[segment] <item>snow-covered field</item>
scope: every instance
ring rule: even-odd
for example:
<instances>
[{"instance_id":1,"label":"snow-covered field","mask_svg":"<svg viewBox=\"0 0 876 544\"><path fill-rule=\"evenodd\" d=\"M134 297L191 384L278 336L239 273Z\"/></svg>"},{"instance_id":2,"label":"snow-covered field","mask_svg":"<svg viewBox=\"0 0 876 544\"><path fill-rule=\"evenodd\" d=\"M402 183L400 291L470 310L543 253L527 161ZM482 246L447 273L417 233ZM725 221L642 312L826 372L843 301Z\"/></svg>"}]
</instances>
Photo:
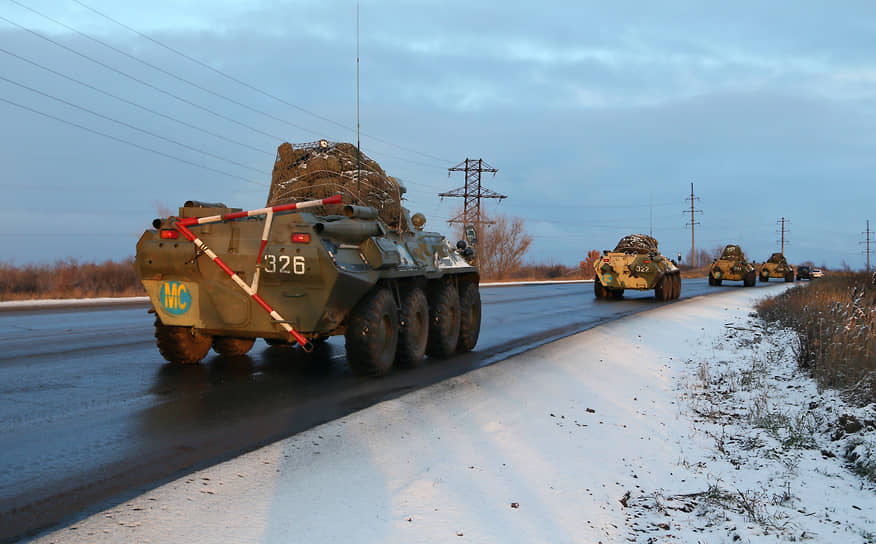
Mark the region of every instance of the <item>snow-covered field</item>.
<instances>
[{"instance_id":1,"label":"snow-covered field","mask_svg":"<svg viewBox=\"0 0 876 544\"><path fill-rule=\"evenodd\" d=\"M754 298L785 289L779 285L758 290L740 289L672 304L606 324L493 365L375 406L154 489L141 496L37 539L41 542L571 542L876 542L876 486L854 472L846 451L857 452L857 470L873 472L874 408L848 409L835 393L820 394L809 380L795 371L786 333L764 330L751 313Z\"/></svg>"}]
</instances>

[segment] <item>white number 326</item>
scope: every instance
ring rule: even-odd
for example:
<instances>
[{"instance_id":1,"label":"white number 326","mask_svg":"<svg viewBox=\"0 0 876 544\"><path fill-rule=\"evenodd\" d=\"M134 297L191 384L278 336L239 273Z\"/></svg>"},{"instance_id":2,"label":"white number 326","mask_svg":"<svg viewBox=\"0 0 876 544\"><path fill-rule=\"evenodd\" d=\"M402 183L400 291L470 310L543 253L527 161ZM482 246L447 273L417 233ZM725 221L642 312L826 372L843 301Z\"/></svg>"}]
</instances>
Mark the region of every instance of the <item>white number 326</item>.
<instances>
[{"instance_id":1,"label":"white number 326","mask_svg":"<svg viewBox=\"0 0 876 544\"><path fill-rule=\"evenodd\" d=\"M264 272L272 273L276 272L280 273L302 275L306 273L306 264L304 256L297 256L266 254L264 258L265 262Z\"/></svg>"}]
</instances>

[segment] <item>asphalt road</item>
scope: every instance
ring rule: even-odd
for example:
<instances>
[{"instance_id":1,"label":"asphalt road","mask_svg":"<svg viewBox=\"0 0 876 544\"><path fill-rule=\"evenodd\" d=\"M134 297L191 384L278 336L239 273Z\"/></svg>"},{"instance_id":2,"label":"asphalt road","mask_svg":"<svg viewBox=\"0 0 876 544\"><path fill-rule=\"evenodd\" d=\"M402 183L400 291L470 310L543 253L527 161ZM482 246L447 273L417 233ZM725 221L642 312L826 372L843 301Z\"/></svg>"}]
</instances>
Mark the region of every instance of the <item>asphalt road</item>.
<instances>
[{"instance_id":1,"label":"asphalt road","mask_svg":"<svg viewBox=\"0 0 876 544\"><path fill-rule=\"evenodd\" d=\"M474 352L445 361L426 361L420 368L396 371L377 379L355 377L346 368L342 337L334 338L310 355L296 349L269 347L260 340L247 357L227 358L211 355L200 365L180 367L165 364L154 344L152 318L144 308L104 308L66 311L50 310L0 313L0 541L15 540L130 497L194 469L213 464L373 404L487 364L609 320L658 306L652 292L628 292L623 301L595 300L591 283L482 288L483 320L480 342ZM704 280L684 280L682 299L742 286L709 287Z\"/></svg>"}]
</instances>

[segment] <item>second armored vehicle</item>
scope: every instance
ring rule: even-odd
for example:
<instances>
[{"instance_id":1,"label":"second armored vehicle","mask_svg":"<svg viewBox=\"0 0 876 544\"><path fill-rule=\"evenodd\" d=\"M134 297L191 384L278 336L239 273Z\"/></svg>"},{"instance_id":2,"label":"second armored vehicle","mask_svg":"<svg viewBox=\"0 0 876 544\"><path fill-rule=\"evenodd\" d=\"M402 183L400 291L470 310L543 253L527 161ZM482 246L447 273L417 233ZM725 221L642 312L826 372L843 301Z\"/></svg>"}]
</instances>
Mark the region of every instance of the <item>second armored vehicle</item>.
<instances>
[{"instance_id":1,"label":"second armored vehicle","mask_svg":"<svg viewBox=\"0 0 876 544\"><path fill-rule=\"evenodd\" d=\"M782 278L787 282L791 282L795 281L795 273L794 269L787 261L785 257L782 253L777 252L772 254L770 257L761 267L758 279L762 282L768 282L770 278Z\"/></svg>"},{"instance_id":2,"label":"second armored vehicle","mask_svg":"<svg viewBox=\"0 0 876 544\"><path fill-rule=\"evenodd\" d=\"M743 281L743 285L747 287L754 286L756 282L756 270L754 266L746 260L743 252L739 246L734 244L728 244L724 249L721 256L712 263L709 270L709 285L721 285L723 281Z\"/></svg>"},{"instance_id":3,"label":"second armored vehicle","mask_svg":"<svg viewBox=\"0 0 876 544\"><path fill-rule=\"evenodd\" d=\"M634 234L622 238L613 251L605 250L595 265L596 276L594 282L595 298L621 298L625 289L642 290L654 290L656 299L663 301L679 298L681 291L681 281L679 268L672 261L659 253L656 239L648 235Z\"/></svg>"}]
</instances>

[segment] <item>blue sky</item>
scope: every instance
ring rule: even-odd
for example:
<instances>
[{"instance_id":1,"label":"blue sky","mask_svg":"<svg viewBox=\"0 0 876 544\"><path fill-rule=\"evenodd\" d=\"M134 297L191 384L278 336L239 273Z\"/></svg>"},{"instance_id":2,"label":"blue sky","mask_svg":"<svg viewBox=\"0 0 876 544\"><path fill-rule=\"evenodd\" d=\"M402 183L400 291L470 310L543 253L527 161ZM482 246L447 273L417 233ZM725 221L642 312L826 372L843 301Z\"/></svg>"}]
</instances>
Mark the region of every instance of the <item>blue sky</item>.
<instances>
[{"instance_id":1,"label":"blue sky","mask_svg":"<svg viewBox=\"0 0 876 544\"><path fill-rule=\"evenodd\" d=\"M790 260L864 267L861 241L866 219L873 219L876 111L876 8L866 1L833 7L817 2L651 3L556 2L550 3L436 1L360 3L361 108L362 148L390 173L408 182L410 209L426 213L429 227L443 232L461 202L436 195L464 184L460 173L449 177L446 170L467 158L482 158L500 170L485 185L510 197L486 210L523 217L534 240L529 259L574 265L591 249L611 248L622 235L652 230L665 254L690 251L690 234L683 211L692 181L699 200L698 248L739 242L750 257L762 261L778 248L777 220L790 219L787 252ZM284 141L355 141L356 4L352 2L113 2L102 0L21 2L67 27L6 0L0 4L0 113L2 117L0 245L6 263L50 262L65 257L102 260L129 256L159 207L175 208L188 198L220 202L247 209L264 205L275 148ZM284 101L277 101L192 62L116 24L86 6ZM157 154L48 118L36 111L163 153ZM210 171L163 155L208 166Z\"/></svg>"}]
</instances>

